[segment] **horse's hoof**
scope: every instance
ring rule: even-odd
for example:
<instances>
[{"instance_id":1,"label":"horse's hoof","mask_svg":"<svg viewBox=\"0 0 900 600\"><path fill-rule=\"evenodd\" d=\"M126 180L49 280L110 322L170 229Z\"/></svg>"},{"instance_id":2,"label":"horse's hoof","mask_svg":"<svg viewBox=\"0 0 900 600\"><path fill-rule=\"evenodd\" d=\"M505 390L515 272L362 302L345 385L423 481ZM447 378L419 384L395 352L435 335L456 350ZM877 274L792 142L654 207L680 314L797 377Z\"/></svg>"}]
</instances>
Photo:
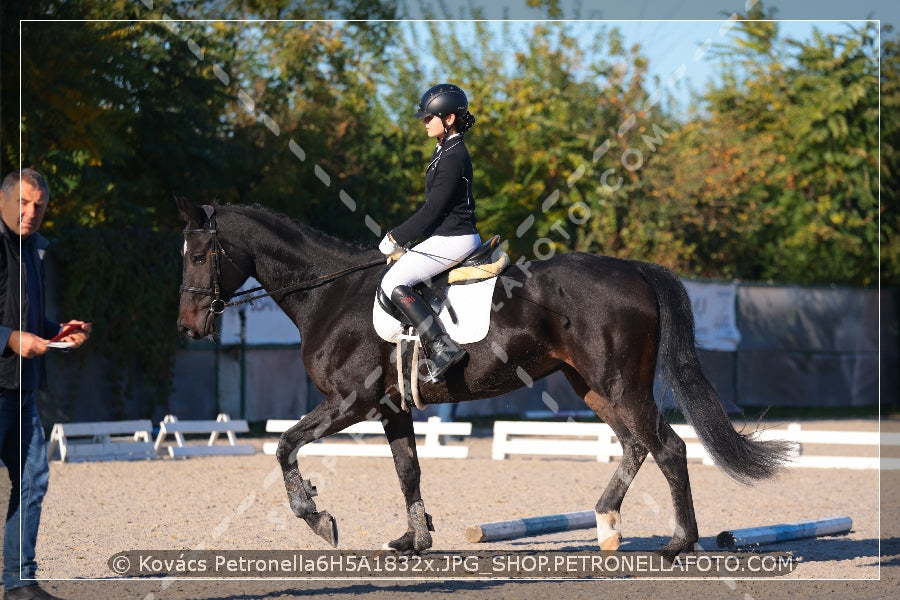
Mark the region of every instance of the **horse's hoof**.
<instances>
[{"instance_id":1,"label":"horse's hoof","mask_svg":"<svg viewBox=\"0 0 900 600\"><path fill-rule=\"evenodd\" d=\"M655 552L662 557L667 564L673 563L675 559L681 552L694 550L694 543L685 541L672 541Z\"/></svg>"},{"instance_id":2,"label":"horse's hoof","mask_svg":"<svg viewBox=\"0 0 900 600\"><path fill-rule=\"evenodd\" d=\"M680 552L680 550L672 549L668 547L660 548L656 553L664 559L665 564L672 564L675 558Z\"/></svg>"},{"instance_id":3,"label":"horse's hoof","mask_svg":"<svg viewBox=\"0 0 900 600\"><path fill-rule=\"evenodd\" d=\"M400 538L384 544L375 556L390 555L409 555L415 553L414 532L408 532Z\"/></svg>"},{"instance_id":4,"label":"horse's hoof","mask_svg":"<svg viewBox=\"0 0 900 600\"><path fill-rule=\"evenodd\" d=\"M604 551L614 551L618 549L621 544L623 540L622 534L616 531L600 543L600 549Z\"/></svg>"},{"instance_id":5,"label":"horse's hoof","mask_svg":"<svg viewBox=\"0 0 900 600\"><path fill-rule=\"evenodd\" d=\"M406 554L407 555L412 553L408 550L402 551L399 549L392 546L391 543L385 543L373 556L373 558L376 558L384 556L398 556Z\"/></svg>"},{"instance_id":6,"label":"horse's hoof","mask_svg":"<svg viewBox=\"0 0 900 600\"><path fill-rule=\"evenodd\" d=\"M333 547L337 547L338 543L338 532L335 519L326 511L321 511L305 517L303 517L312 530L326 541Z\"/></svg>"},{"instance_id":7,"label":"horse's hoof","mask_svg":"<svg viewBox=\"0 0 900 600\"><path fill-rule=\"evenodd\" d=\"M617 527L621 520L620 514L616 511L596 513L597 527L597 536L600 549L604 551L614 551L618 549L622 542L623 538Z\"/></svg>"}]
</instances>

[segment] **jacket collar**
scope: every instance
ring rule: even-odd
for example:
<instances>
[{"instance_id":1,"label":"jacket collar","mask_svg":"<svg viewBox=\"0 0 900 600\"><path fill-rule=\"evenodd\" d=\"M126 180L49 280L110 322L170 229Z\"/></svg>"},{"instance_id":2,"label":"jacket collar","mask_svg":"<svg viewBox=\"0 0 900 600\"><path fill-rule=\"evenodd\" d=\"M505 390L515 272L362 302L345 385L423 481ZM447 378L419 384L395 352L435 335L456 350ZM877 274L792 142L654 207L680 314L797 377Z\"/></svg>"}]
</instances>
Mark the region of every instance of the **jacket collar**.
<instances>
[{"instance_id":1,"label":"jacket collar","mask_svg":"<svg viewBox=\"0 0 900 600\"><path fill-rule=\"evenodd\" d=\"M34 244L34 247L41 256L51 243L40 232L36 232L23 241L22 239L22 243ZM0 219L0 234L4 238L11 244L17 248L19 244L19 241L15 235L11 232L4 222Z\"/></svg>"},{"instance_id":2,"label":"jacket collar","mask_svg":"<svg viewBox=\"0 0 900 600\"><path fill-rule=\"evenodd\" d=\"M457 137L463 136L461 133L454 133L450 135L442 138L437 141L436 148L440 148L449 141Z\"/></svg>"}]
</instances>

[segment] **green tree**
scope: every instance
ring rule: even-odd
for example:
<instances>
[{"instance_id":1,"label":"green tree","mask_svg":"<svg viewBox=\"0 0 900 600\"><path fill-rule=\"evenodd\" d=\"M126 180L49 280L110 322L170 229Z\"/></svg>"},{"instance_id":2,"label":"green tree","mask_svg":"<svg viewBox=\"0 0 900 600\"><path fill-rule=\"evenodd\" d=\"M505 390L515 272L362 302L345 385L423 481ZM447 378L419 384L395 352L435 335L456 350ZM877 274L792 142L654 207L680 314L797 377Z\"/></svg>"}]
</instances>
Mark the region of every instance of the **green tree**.
<instances>
[{"instance_id":1,"label":"green tree","mask_svg":"<svg viewBox=\"0 0 900 600\"><path fill-rule=\"evenodd\" d=\"M192 54L184 46L169 44L169 30L161 24L102 21L50 21L36 19L22 22L21 53L4 54L4 75L21 67L21 121L17 111L3 110L3 131L20 130L22 142L18 148L18 136L4 135L4 170L31 165L46 174L51 185L52 207L44 230L54 242L53 254L59 264L62 314L81 315L95 323L95 341L78 356L84 361L97 354L110 362L109 376L116 390L109 401L116 404L139 388L148 388L146 414L153 412L156 399L167 397L176 340L171 322L176 306L178 240L171 219L171 192L187 181L214 182L216 133L220 128L215 112L227 99L209 87ZM135 17L134 3L96 3L86 2L33 4L18 16L24 19L47 16L63 19ZM12 36L5 19L3 38L19 39L18 30ZM9 96L4 96L4 108L11 106ZM19 82L4 87L19 90Z\"/></svg>"},{"instance_id":2,"label":"green tree","mask_svg":"<svg viewBox=\"0 0 900 600\"><path fill-rule=\"evenodd\" d=\"M298 216L321 215L315 200L332 209L339 207L337 185L323 186L313 166L318 165L337 181L359 171L358 157L367 149L367 101L373 95L364 75L386 39L386 27L315 22L293 27L177 20L207 17L213 5L201 2L155 2L152 12L141 2L80 0L3 4L3 66L2 155L4 172L25 164L45 172L53 190L53 210L45 225L60 266L63 311L95 321L95 339L79 357L101 356L110 363L109 375L120 391L110 401L142 391L142 417L160 409L154 403L168 395L174 351L178 341L174 326L180 268L178 223L171 194L178 191L200 201L264 202ZM302 16L390 16L391 4L348 1L304 3ZM242 5L251 17L297 16L297 3ZM291 136L304 144L309 160L302 164L286 143ZM352 220L321 218L335 229ZM364 231L363 219L351 214L356 232ZM156 22L114 21L164 17L172 19ZM19 20L23 21L20 54L18 50ZM353 115L363 115L361 124L350 121ZM17 94L21 83L21 121Z\"/></svg>"},{"instance_id":3,"label":"green tree","mask_svg":"<svg viewBox=\"0 0 900 600\"><path fill-rule=\"evenodd\" d=\"M896 35L882 43L881 62L881 200L881 274L883 283L894 286L900 286L900 204L898 200L900 196L900 39ZM886 28L881 35L886 36L891 30Z\"/></svg>"},{"instance_id":4,"label":"green tree","mask_svg":"<svg viewBox=\"0 0 900 600\"><path fill-rule=\"evenodd\" d=\"M630 229L640 220L632 208L643 184L637 172L653 158L645 140L662 136L672 127L659 98L651 100L647 87L647 64L638 47L625 48L617 29L559 22L496 26L478 22L465 25L433 22L424 27L411 26L405 31L406 55L425 47L427 60L412 63L396 61L389 72L402 98L418 98L425 82L454 81L470 93L470 109L476 116L476 126L467 137L473 157L479 225L484 234L501 233L515 255L533 258L573 249L623 255L632 254ZM408 119L397 124L405 139L410 139ZM423 140L419 124L413 122L415 136Z\"/></svg>"},{"instance_id":5,"label":"green tree","mask_svg":"<svg viewBox=\"0 0 900 600\"><path fill-rule=\"evenodd\" d=\"M694 250L689 271L696 275L799 282L871 285L877 281L878 213L878 68L875 24L869 23L839 35L825 35L816 31L810 41L779 40L777 22L742 21L735 27L737 42L718 48L724 67L720 84L703 95L703 111L682 126L664 152L663 170L653 173L654 193L674 208L674 222Z\"/></svg>"},{"instance_id":6,"label":"green tree","mask_svg":"<svg viewBox=\"0 0 900 600\"><path fill-rule=\"evenodd\" d=\"M476 170L476 195L481 232L503 234L515 256L534 258L572 249L654 261L691 275L872 285L880 240L883 279L897 282L900 269L897 217L897 41L882 44L882 164L878 173L877 52L874 24L847 29L845 34L786 42L758 7L735 27L736 43L720 49L721 83L698 98L698 111L678 120L659 81L651 81L640 47L625 47L618 30L593 23L394 22L394 1L224 2L157 0L152 5L128 0L41 0L2 4L0 148L3 172L28 164L47 173L53 190L53 209L46 226L61 266L65 312L94 320L98 335L82 357L94 352L111 362L110 374L126 394L149 389L148 398L164 398L171 380L179 264L179 224L170 195L177 191L199 202L260 202L342 237L373 242L382 228L396 225L424 200L424 170L433 146L412 114L423 90L440 80L458 83L469 93L477 124L467 138ZM553 18L561 15L558 1L533 0ZM882 181L882 230L878 230L878 176ZM148 399L143 414L159 409Z\"/></svg>"}]
</instances>

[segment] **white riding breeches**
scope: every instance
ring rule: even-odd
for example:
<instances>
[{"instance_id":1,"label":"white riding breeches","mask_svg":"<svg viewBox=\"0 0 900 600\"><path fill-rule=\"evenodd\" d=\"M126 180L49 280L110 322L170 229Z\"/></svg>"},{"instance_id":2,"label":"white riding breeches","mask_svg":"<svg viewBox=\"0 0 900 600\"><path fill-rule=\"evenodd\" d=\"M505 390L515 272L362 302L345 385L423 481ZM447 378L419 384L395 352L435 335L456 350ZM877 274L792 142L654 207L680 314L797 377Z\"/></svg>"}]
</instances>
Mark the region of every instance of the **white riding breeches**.
<instances>
[{"instance_id":1,"label":"white riding breeches","mask_svg":"<svg viewBox=\"0 0 900 600\"><path fill-rule=\"evenodd\" d=\"M432 236L409 250L390 268L382 279L381 286L386 295L390 297L394 288L400 285L412 285L430 278L439 273L460 262L481 245L480 235L476 234L455 236Z\"/></svg>"}]
</instances>

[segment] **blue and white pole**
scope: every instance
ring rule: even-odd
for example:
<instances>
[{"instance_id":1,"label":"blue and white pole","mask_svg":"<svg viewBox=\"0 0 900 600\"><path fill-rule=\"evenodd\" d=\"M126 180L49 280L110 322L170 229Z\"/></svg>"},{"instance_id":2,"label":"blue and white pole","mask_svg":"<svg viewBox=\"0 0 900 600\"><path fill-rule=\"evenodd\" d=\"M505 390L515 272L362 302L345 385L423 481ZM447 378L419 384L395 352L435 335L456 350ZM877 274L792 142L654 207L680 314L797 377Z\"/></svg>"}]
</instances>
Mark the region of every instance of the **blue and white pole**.
<instances>
[{"instance_id":1,"label":"blue and white pole","mask_svg":"<svg viewBox=\"0 0 900 600\"><path fill-rule=\"evenodd\" d=\"M718 548L733 548L769 544L785 541L845 533L850 531L852 527L852 519L847 516L838 516L829 518L791 523L724 531L718 534L716 541Z\"/></svg>"},{"instance_id":2,"label":"blue and white pole","mask_svg":"<svg viewBox=\"0 0 900 600\"><path fill-rule=\"evenodd\" d=\"M472 543L494 541L541 535L565 531L596 527L597 521L595 510L587 511L539 516L506 521L501 521L468 526L466 530L466 539Z\"/></svg>"}]
</instances>

